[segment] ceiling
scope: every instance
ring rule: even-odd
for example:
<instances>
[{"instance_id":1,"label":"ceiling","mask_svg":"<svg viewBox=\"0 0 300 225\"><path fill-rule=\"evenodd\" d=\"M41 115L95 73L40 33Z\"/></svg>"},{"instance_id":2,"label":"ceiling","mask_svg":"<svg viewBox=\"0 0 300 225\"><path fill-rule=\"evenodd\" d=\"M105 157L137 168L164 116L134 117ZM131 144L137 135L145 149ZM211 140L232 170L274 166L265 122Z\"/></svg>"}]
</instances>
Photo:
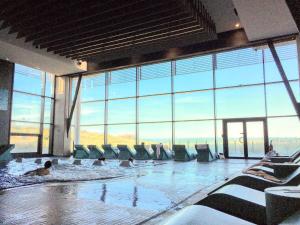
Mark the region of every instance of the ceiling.
<instances>
[{"instance_id":1,"label":"ceiling","mask_svg":"<svg viewBox=\"0 0 300 225\"><path fill-rule=\"evenodd\" d=\"M228 32L239 29L243 29L247 38L251 41L289 34L298 33L298 29L293 18L300 24L299 9L299 1L295 0L180 0L108 0L104 1L94 0L74 0L70 1L52 0L20 0L16 1L6 0L0 0L0 58L33 67L57 74L69 74L87 70L86 61L92 63L111 62L115 60L143 55L186 46L191 46L213 40L217 40L221 33Z\"/></svg>"},{"instance_id":2,"label":"ceiling","mask_svg":"<svg viewBox=\"0 0 300 225\"><path fill-rule=\"evenodd\" d=\"M137 46L158 43L162 40L178 39L190 34L196 34L205 41L216 38L215 25L209 14L199 0L194 0L111 0L107 1L91 0L75 0L71 1L49 0L38 1L34 0L25 0L11 1L5 0L0 3L1 10L0 18L4 21L0 29L9 29L9 34L17 33L17 39L21 38L25 38L25 42L32 42L32 45L40 49L45 49L49 52L68 58L79 60L85 60L93 56L106 52L128 49Z\"/></svg>"}]
</instances>

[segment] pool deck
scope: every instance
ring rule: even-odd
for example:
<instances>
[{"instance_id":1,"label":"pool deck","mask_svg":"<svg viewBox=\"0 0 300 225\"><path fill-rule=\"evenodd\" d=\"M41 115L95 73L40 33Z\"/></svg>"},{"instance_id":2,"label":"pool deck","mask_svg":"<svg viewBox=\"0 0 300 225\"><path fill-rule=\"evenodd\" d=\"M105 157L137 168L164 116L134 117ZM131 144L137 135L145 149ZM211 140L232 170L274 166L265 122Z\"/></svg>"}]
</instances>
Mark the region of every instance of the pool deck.
<instances>
[{"instance_id":1,"label":"pool deck","mask_svg":"<svg viewBox=\"0 0 300 225\"><path fill-rule=\"evenodd\" d=\"M64 224L68 225L73 224L143 224L158 224L165 218L184 206L195 203L215 186L223 182L227 178L236 174L257 161L251 160L230 159L232 160L219 160L211 163L181 162L167 161L166 163L153 166L130 168L124 168L125 170L132 171L132 176L128 175L120 178L114 179L90 181L55 183L47 183L9 189L0 191L0 224L10 225L39 224Z\"/></svg>"}]
</instances>

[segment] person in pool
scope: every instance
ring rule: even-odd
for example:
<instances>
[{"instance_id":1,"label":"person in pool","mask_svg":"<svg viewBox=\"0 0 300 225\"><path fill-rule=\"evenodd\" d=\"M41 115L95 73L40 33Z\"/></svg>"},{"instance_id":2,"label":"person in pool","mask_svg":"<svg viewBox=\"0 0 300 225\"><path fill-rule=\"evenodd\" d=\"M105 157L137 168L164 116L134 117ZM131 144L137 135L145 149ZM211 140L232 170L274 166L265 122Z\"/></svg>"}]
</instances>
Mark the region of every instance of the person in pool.
<instances>
[{"instance_id":1,"label":"person in pool","mask_svg":"<svg viewBox=\"0 0 300 225\"><path fill-rule=\"evenodd\" d=\"M43 168L39 168L35 170L29 171L24 174L26 176L42 176L49 175L50 173L49 169L52 165L51 161L46 161Z\"/></svg>"},{"instance_id":2,"label":"person in pool","mask_svg":"<svg viewBox=\"0 0 300 225\"><path fill-rule=\"evenodd\" d=\"M127 160L125 160L120 163L120 166L125 167L134 167L133 161L134 161L132 157L131 157Z\"/></svg>"}]
</instances>

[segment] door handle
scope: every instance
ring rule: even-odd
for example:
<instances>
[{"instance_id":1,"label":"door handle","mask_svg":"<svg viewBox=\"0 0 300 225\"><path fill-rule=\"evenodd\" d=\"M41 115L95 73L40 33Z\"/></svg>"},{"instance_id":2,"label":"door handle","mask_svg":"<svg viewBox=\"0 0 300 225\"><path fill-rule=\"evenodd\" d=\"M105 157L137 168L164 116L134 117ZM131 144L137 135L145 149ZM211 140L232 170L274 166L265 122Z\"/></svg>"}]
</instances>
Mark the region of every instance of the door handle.
<instances>
[{"instance_id":1,"label":"door handle","mask_svg":"<svg viewBox=\"0 0 300 225\"><path fill-rule=\"evenodd\" d=\"M243 139L245 138L241 137L240 136L239 141L240 143L244 143L244 140Z\"/></svg>"}]
</instances>

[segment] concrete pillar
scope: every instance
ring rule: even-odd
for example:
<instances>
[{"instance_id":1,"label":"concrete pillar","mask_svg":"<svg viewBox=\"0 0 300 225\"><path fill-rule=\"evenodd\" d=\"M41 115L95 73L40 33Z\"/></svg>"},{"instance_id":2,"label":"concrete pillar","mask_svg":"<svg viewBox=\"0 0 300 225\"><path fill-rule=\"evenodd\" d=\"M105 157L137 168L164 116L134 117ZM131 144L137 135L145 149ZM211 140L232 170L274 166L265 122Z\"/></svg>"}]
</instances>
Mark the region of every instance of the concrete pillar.
<instances>
[{"instance_id":1,"label":"concrete pillar","mask_svg":"<svg viewBox=\"0 0 300 225\"><path fill-rule=\"evenodd\" d=\"M5 145L9 144L10 134L10 125L12 98L13 86L14 68L14 64L7 61L0 60L0 145Z\"/></svg>"},{"instance_id":2,"label":"concrete pillar","mask_svg":"<svg viewBox=\"0 0 300 225\"><path fill-rule=\"evenodd\" d=\"M66 77L56 77L56 86L55 95L56 99L55 104L55 109L54 114L55 112L54 123L54 130L53 151L54 156L69 156L71 153L71 133L67 137L67 119L70 111L71 91L70 82L70 78Z\"/></svg>"}]
</instances>

